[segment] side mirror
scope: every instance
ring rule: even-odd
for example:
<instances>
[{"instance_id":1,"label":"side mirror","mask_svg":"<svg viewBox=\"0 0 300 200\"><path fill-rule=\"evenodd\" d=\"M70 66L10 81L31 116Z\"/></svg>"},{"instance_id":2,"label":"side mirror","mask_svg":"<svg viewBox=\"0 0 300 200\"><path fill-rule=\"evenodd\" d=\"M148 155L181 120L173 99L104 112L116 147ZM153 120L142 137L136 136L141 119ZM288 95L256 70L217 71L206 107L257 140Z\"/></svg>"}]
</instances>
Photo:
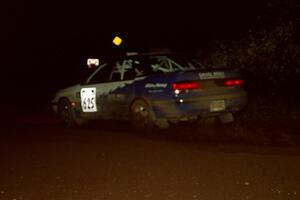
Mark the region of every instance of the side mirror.
<instances>
[{"instance_id":1,"label":"side mirror","mask_svg":"<svg viewBox=\"0 0 300 200\"><path fill-rule=\"evenodd\" d=\"M92 58L88 58L90 59L87 59L87 64L88 68L94 68L98 66L99 66L99 59Z\"/></svg>"}]
</instances>

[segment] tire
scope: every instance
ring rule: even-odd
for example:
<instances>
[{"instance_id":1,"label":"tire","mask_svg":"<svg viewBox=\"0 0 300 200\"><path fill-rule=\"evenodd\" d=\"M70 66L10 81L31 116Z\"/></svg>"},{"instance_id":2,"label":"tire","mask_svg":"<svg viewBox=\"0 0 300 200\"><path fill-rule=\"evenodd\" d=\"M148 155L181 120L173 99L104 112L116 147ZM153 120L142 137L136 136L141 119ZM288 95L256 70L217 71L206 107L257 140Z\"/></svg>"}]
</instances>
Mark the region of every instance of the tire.
<instances>
[{"instance_id":1,"label":"tire","mask_svg":"<svg viewBox=\"0 0 300 200\"><path fill-rule=\"evenodd\" d=\"M152 111L150 107L145 101L141 100L135 100L131 106L130 111L130 120L133 127L136 131L144 131L149 132L147 131L152 131L154 126L154 116Z\"/></svg>"},{"instance_id":2,"label":"tire","mask_svg":"<svg viewBox=\"0 0 300 200\"><path fill-rule=\"evenodd\" d=\"M133 102L133 103L130 110L131 123L134 129L137 131L151 132L154 128L165 129L169 128L170 126L169 122L165 119L157 119L154 114L151 108L145 101L141 100L137 100Z\"/></svg>"},{"instance_id":3,"label":"tire","mask_svg":"<svg viewBox=\"0 0 300 200\"><path fill-rule=\"evenodd\" d=\"M58 107L58 111L59 115L62 120L64 126L68 128L69 128L75 125L74 112L70 102L68 99L61 99L59 102Z\"/></svg>"}]
</instances>

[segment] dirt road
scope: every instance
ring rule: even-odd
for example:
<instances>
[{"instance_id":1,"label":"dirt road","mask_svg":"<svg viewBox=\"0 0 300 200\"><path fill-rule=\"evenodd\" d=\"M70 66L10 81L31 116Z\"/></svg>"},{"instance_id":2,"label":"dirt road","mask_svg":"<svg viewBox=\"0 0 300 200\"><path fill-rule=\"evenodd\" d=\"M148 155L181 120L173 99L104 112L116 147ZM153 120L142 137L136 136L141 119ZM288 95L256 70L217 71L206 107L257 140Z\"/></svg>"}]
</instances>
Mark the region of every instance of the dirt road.
<instances>
[{"instance_id":1,"label":"dirt road","mask_svg":"<svg viewBox=\"0 0 300 200\"><path fill-rule=\"evenodd\" d=\"M39 118L12 126L8 124L1 130L0 143L0 200L122 200L148 199L159 200L169 199L184 200L192 199L207 200L237 200L300 199L300 148L296 146L284 147L277 146L249 145L220 143L210 143L199 140L186 140L174 139L176 134L182 134L179 129L173 136L148 135L133 133L116 124L111 124L104 128L100 125L93 125L89 127L70 129L62 128L50 117L43 119Z\"/></svg>"}]
</instances>

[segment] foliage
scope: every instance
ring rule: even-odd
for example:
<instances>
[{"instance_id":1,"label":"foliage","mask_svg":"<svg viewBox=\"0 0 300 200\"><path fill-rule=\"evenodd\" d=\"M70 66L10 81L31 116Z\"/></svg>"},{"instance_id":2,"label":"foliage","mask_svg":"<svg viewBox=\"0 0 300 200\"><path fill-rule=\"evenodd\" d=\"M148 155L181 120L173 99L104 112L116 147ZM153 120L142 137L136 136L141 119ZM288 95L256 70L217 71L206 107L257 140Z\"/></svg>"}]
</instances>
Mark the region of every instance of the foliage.
<instances>
[{"instance_id":1,"label":"foliage","mask_svg":"<svg viewBox=\"0 0 300 200\"><path fill-rule=\"evenodd\" d=\"M206 64L227 67L237 67L244 73L246 77L252 80L257 80L257 83L266 82L273 86L280 85L280 83L287 81L296 80L299 78L300 72L300 47L296 41L294 25L292 21L285 22L281 20L276 25L269 28L266 28L260 31L254 31L250 30L246 37L235 41L217 41L215 47L209 57L205 59Z\"/></svg>"}]
</instances>

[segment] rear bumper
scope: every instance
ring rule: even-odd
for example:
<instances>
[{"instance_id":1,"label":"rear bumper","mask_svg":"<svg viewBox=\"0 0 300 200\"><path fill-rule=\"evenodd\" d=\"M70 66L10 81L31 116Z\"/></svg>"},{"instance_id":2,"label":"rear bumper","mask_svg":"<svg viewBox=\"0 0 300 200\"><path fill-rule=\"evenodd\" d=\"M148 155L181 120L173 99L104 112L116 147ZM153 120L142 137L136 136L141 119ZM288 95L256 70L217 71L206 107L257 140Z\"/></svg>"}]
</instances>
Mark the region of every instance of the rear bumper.
<instances>
[{"instance_id":1,"label":"rear bumper","mask_svg":"<svg viewBox=\"0 0 300 200\"><path fill-rule=\"evenodd\" d=\"M213 96L201 97L190 99L184 99L182 98L180 103L180 99L176 99L168 101L157 101L153 102L152 106L155 114L157 118L177 119L184 118L194 117L217 116L225 112L236 112L242 109L247 103L247 92L240 92L236 94L215 95ZM218 100L224 100L225 104L225 109L218 112L214 112L210 111L210 106L211 102Z\"/></svg>"}]
</instances>

